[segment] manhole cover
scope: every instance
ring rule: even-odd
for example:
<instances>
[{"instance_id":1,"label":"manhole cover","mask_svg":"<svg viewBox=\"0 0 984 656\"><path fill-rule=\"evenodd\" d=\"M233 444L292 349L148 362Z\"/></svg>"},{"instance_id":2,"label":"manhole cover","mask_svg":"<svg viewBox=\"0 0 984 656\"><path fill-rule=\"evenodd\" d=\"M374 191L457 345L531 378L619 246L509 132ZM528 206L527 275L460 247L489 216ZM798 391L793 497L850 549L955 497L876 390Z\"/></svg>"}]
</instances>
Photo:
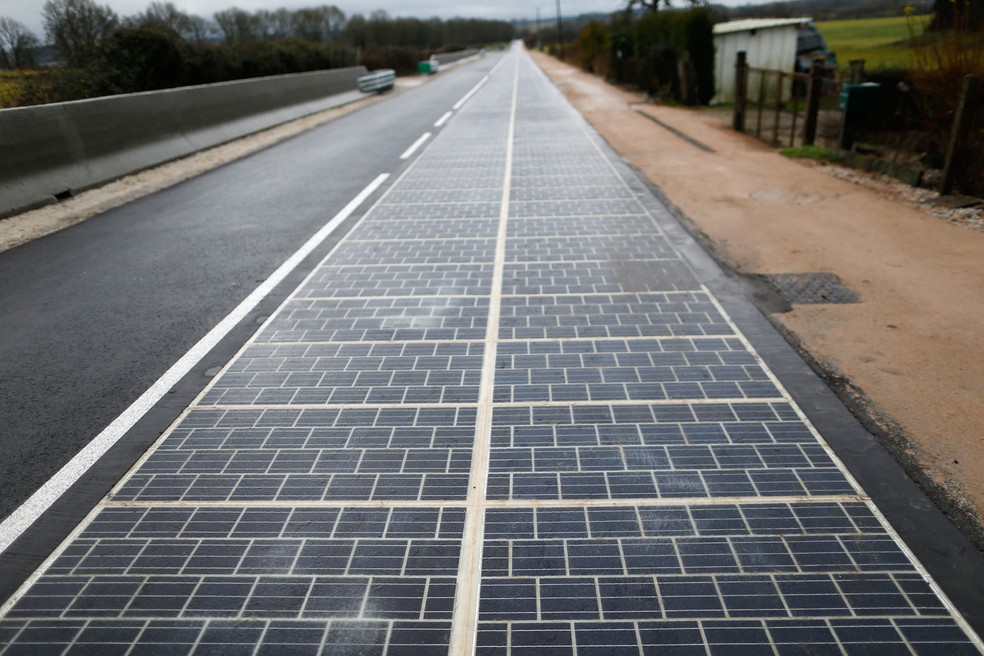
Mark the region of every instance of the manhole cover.
<instances>
[{"instance_id":1,"label":"manhole cover","mask_svg":"<svg viewBox=\"0 0 984 656\"><path fill-rule=\"evenodd\" d=\"M779 274L765 276L783 298L791 304L846 304L859 302L860 298L835 275L827 273L804 273L800 274Z\"/></svg>"}]
</instances>

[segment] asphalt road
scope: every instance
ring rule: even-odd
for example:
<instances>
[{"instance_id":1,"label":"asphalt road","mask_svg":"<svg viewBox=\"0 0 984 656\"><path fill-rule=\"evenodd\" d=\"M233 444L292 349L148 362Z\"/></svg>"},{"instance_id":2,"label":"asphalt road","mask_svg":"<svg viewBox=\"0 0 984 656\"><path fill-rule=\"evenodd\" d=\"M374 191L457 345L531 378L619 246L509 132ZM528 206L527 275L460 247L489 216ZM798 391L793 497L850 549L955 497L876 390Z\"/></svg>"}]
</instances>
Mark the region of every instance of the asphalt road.
<instances>
[{"instance_id":1,"label":"asphalt road","mask_svg":"<svg viewBox=\"0 0 984 656\"><path fill-rule=\"evenodd\" d=\"M493 67L499 56L489 56L423 85L244 159L0 255L0 519L5 518L160 377L180 357L380 173L396 173L407 164L399 157ZM187 406L208 380L204 370L223 363L213 357L203 362L196 384L180 386L166 402L175 409ZM125 437L137 441L133 453L157 436L144 433ZM241 327L232 335L239 345L247 339L255 325ZM316 261L312 255L296 274L301 275Z\"/></svg>"}]
</instances>

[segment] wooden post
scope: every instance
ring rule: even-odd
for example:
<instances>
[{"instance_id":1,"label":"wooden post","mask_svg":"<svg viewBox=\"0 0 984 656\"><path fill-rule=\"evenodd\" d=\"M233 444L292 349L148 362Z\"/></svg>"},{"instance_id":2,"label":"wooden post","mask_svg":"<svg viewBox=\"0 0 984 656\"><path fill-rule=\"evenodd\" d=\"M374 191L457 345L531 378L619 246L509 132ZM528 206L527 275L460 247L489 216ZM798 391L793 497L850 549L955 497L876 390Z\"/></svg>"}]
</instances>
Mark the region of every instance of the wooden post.
<instances>
[{"instance_id":1,"label":"wooden post","mask_svg":"<svg viewBox=\"0 0 984 656\"><path fill-rule=\"evenodd\" d=\"M758 69L759 75L759 88L757 114L756 133L756 137L761 137L763 114L766 101L766 96L767 86L765 82L766 76L762 69Z\"/></svg>"},{"instance_id":2,"label":"wooden post","mask_svg":"<svg viewBox=\"0 0 984 656\"><path fill-rule=\"evenodd\" d=\"M775 110L775 117L773 131L772 145L777 148L780 144L779 135L781 116L783 105L783 91L784 87L785 73L780 71L778 77L776 89Z\"/></svg>"},{"instance_id":3,"label":"wooden post","mask_svg":"<svg viewBox=\"0 0 984 656\"><path fill-rule=\"evenodd\" d=\"M972 75L966 75L963 80L962 90L957 110L951 130L950 141L948 146L940 191L941 195L947 195L952 193L956 176L956 172L961 160L959 150L962 143L966 141L970 127L973 110L976 106L982 79Z\"/></svg>"},{"instance_id":4,"label":"wooden post","mask_svg":"<svg viewBox=\"0 0 984 656\"><path fill-rule=\"evenodd\" d=\"M851 114L851 112L844 111L839 140L839 147L844 150L850 150L854 143L857 130L858 117ZM847 84L856 85L862 84L864 80L865 60L851 60L849 63L849 70Z\"/></svg>"},{"instance_id":5,"label":"wooden post","mask_svg":"<svg viewBox=\"0 0 984 656\"><path fill-rule=\"evenodd\" d=\"M803 145L814 145L815 143L818 125L819 107L823 89L824 59L817 59L813 61L811 69L809 87L807 108L806 112Z\"/></svg>"},{"instance_id":6,"label":"wooden post","mask_svg":"<svg viewBox=\"0 0 984 656\"><path fill-rule=\"evenodd\" d=\"M747 101L747 90L748 76L747 53L744 51L738 52L735 67L735 101L733 121L733 128L737 131L744 132L745 126L745 117Z\"/></svg>"},{"instance_id":7,"label":"wooden post","mask_svg":"<svg viewBox=\"0 0 984 656\"><path fill-rule=\"evenodd\" d=\"M796 147L796 131L798 118L799 104L799 95L797 91L798 86L797 81L798 81L796 73L794 74L791 81L792 111L792 119L790 133L790 147Z\"/></svg>"},{"instance_id":8,"label":"wooden post","mask_svg":"<svg viewBox=\"0 0 984 656\"><path fill-rule=\"evenodd\" d=\"M860 84L864 82L866 60L861 59L857 60L851 60L849 63L848 84Z\"/></svg>"}]
</instances>

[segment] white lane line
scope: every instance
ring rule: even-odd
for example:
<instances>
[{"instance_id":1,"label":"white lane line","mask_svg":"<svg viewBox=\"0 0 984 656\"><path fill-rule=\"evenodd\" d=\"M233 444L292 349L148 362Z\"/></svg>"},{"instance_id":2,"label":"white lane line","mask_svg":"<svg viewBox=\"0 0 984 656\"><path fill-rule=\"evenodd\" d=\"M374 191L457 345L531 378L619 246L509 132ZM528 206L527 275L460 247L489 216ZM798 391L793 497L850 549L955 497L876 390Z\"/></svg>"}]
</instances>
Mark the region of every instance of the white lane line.
<instances>
[{"instance_id":1,"label":"white lane line","mask_svg":"<svg viewBox=\"0 0 984 656\"><path fill-rule=\"evenodd\" d=\"M432 135L432 133L428 132L424 134L400 156L400 159L405 160L411 157Z\"/></svg>"},{"instance_id":2,"label":"white lane line","mask_svg":"<svg viewBox=\"0 0 984 656\"><path fill-rule=\"evenodd\" d=\"M450 654L469 656L475 655L479 612L487 489L492 435L492 409L494 404L495 376L498 337L506 263L506 252L517 117L520 60L513 50L514 70L512 85L512 96L506 145L505 168L487 325L486 346L483 362L476 422L476 436L472 457L465 521L463 532L449 649Z\"/></svg>"},{"instance_id":3,"label":"white lane line","mask_svg":"<svg viewBox=\"0 0 984 656\"><path fill-rule=\"evenodd\" d=\"M250 312L312 252L324 241L391 176L387 173L379 176L363 190L246 298L173 365L147 390L28 499L0 524L0 552L4 551L77 481L176 384Z\"/></svg>"},{"instance_id":4,"label":"white lane line","mask_svg":"<svg viewBox=\"0 0 984 656\"><path fill-rule=\"evenodd\" d=\"M441 128L453 115L453 111L449 111L443 115L434 125L435 128Z\"/></svg>"},{"instance_id":5,"label":"white lane line","mask_svg":"<svg viewBox=\"0 0 984 656\"><path fill-rule=\"evenodd\" d=\"M491 74L487 75L478 83L464 96L451 108L455 111L459 110L465 103L487 83L490 79Z\"/></svg>"}]
</instances>

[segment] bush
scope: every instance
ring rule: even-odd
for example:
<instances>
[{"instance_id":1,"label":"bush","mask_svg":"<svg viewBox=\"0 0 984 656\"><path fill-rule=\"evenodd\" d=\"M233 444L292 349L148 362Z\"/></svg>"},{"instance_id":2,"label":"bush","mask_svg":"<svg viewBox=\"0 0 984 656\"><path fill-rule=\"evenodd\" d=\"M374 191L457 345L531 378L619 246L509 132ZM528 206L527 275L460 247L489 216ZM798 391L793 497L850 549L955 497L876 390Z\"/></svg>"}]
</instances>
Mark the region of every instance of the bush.
<instances>
[{"instance_id":1,"label":"bush","mask_svg":"<svg viewBox=\"0 0 984 656\"><path fill-rule=\"evenodd\" d=\"M977 26L971 22L976 19L962 3L954 3L951 29L938 31L930 35L920 35L910 21L910 34L917 67L911 73L914 102L920 119L932 142L932 149L946 153L965 75L973 75L984 80L984 37L973 29ZM957 168L957 184L963 193L984 196L984 104L979 100L969 108L972 113L969 137L960 147L963 166Z\"/></svg>"},{"instance_id":2,"label":"bush","mask_svg":"<svg viewBox=\"0 0 984 656\"><path fill-rule=\"evenodd\" d=\"M19 94L13 106L24 106L71 101L96 96L100 85L89 70L68 68L60 69L54 68L41 70L35 75L25 78L19 88Z\"/></svg>"},{"instance_id":3,"label":"bush","mask_svg":"<svg viewBox=\"0 0 984 656\"><path fill-rule=\"evenodd\" d=\"M611 33L608 27L597 21L590 21L581 31L576 40L575 47L575 55L577 63L582 69L588 72L607 77L611 67Z\"/></svg>"},{"instance_id":4,"label":"bush","mask_svg":"<svg viewBox=\"0 0 984 656\"><path fill-rule=\"evenodd\" d=\"M667 11L651 12L632 22L623 15L616 18L611 39L611 70L619 82L634 84L650 94L690 104L707 104L714 95L714 66L713 19L706 9L693 9L688 11Z\"/></svg>"},{"instance_id":5,"label":"bush","mask_svg":"<svg viewBox=\"0 0 984 656\"><path fill-rule=\"evenodd\" d=\"M386 69L394 69L398 75L408 75L417 73L418 62L430 58L430 51L407 47L386 47L372 46L363 51L362 62L369 70Z\"/></svg>"},{"instance_id":6,"label":"bush","mask_svg":"<svg viewBox=\"0 0 984 656\"><path fill-rule=\"evenodd\" d=\"M88 67L94 79L98 81L100 95L148 91L180 86L187 84L186 65L188 46L177 32L163 27L120 29L103 41L97 53L97 61Z\"/></svg>"}]
</instances>

